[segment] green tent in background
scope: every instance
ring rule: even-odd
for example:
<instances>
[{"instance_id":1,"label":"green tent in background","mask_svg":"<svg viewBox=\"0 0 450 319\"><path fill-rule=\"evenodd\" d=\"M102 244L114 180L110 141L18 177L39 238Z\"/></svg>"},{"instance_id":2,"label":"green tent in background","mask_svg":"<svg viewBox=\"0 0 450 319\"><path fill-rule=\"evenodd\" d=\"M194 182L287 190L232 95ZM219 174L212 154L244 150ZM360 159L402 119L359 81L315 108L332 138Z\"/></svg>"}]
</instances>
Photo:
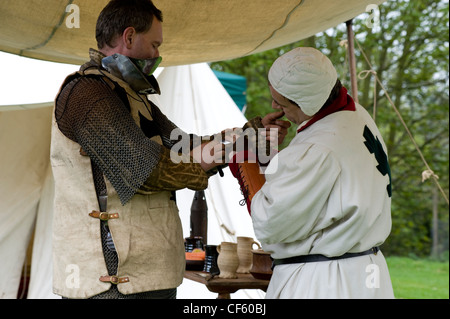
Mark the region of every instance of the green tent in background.
<instances>
[{"instance_id":1,"label":"green tent in background","mask_svg":"<svg viewBox=\"0 0 450 319\"><path fill-rule=\"evenodd\" d=\"M219 80L222 84L228 93L242 112L245 113L246 101L246 96L247 82L245 77L239 75L213 70L214 73Z\"/></svg>"}]
</instances>

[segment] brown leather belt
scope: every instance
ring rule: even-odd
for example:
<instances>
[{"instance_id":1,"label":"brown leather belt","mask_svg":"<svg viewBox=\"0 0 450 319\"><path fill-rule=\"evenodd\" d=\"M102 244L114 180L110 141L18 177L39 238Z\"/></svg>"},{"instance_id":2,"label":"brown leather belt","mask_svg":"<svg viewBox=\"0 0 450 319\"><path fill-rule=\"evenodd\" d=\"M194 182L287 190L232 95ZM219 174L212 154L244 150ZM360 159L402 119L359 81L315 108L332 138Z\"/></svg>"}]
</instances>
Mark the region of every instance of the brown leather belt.
<instances>
[{"instance_id":1,"label":"brown leather belt","mask_svg":"<svg viewBox=\"0 0 450 319\"><path fill-rule=\"evenodd\" d=\"M119 214L117 213L110 213L97 211L93 211L88 215L94 218L97 218L101 220L106 221L111 219L115 219L119 218Z\"/></svg>"},{"instance_id":2,"label":"brown leather belt","mask_svg":"<svg viewBox=\"0 0 450 319\"><path fill-rule=\"evenodd\" d=\"M129 277L108 276L102 276L98 279L102 282L109 282L116 285L121 283L125 283L129 282Z\"/></svg>"}]
</instances>

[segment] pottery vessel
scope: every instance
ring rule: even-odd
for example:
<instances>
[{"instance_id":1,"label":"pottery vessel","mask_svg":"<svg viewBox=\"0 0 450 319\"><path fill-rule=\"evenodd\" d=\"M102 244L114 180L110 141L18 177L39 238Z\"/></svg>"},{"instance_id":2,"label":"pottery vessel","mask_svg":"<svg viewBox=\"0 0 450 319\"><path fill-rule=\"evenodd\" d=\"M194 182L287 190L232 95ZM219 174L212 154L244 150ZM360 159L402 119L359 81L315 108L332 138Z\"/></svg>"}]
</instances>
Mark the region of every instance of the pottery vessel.
<instances>
[{"instance_id":1,"label":"pottery vessel","mask_svg":"<svg viewBox=\"0 0 450 319\"><path fill-rule=\"evenodd\" d=\"M252 250L253 256L253 265L250 271L254 278L258 279L269 280L271 280L270 279L272 275L272 261L270 253L264 251L264 250L260 249L258 250Z\"/></svg>"},{"instance_id":2,"label":"pottery vessel","mask_svg":"<svg viewBox=\"0 0 450 319\"><path fill-rule=\"evenodd\" d=\"M253 256L252 251L254 244L261 250L261 246L253 238L249 237L237 237L237 251L239 262L239 266L236 272L239 273L249 273L252 267L253 261Z\"/></svg>"},{"instance_id":3,"label":"pottery vessel","mask_svg":"<svg viewBox=\"0 0 450 319\"><path fill-rule=\"evenodd\" d=\"M236 271L239 265L239 261L237 253L237 244L230 242L222 242L217 248L219 255L217 260L217 264L220 272L219 278L237 278Z\"/></svg>"}]
</instances>

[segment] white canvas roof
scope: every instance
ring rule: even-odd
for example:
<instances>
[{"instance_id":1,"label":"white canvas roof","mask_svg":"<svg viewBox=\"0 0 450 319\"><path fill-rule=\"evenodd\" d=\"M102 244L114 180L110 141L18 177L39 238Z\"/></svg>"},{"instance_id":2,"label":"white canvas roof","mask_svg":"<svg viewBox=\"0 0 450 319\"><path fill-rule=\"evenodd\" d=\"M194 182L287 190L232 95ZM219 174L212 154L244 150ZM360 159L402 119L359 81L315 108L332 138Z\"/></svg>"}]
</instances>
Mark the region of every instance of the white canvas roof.
<instances>
[{"instance_id":1,"label":"white canvas roof","mask_svg":"<svg viewBox=\"0 0 450 319\"><path fill-rule=\"evenodd\" d=\"M279 1L265 0L169 0L154 0L155 5L162 11L164 16L163 31L165 41L160 51L163 58L162 66L181 65L230 59L256 53L300 40L335 26L365 12L368 4L380 4L385 0L283 0ZM96 48L95 35L95 26L98 15L109 0L34 0L1 0L0 5L0 50L24 56L45 60L75 64L81 64L87 60L89 47Z\"/></svg>"}]
</instances>

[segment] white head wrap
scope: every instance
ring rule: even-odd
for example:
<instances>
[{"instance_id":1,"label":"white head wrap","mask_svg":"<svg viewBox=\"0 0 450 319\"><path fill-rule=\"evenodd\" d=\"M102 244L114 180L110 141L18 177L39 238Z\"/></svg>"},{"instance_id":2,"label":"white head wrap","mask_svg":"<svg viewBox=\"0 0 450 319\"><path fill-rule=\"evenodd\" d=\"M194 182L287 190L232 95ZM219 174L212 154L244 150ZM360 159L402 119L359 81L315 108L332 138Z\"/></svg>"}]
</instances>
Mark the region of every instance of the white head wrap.
<instances>
[{"instance_id":1,"label":"white head wrap","mask_svg":"<svg viewBox=\"0 0 450 319\"><path fill-rule=\"evenodd\" d=\"M277 92L296 103L306 115L311 116L318 112L328 98L337 80L337 73L332 63L326 56L316 49L308 47L301 47L292 50L279 57L273 64L269 72L268 77L270 83Z\"/></svg>"}]
</instances>

